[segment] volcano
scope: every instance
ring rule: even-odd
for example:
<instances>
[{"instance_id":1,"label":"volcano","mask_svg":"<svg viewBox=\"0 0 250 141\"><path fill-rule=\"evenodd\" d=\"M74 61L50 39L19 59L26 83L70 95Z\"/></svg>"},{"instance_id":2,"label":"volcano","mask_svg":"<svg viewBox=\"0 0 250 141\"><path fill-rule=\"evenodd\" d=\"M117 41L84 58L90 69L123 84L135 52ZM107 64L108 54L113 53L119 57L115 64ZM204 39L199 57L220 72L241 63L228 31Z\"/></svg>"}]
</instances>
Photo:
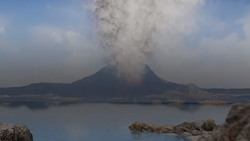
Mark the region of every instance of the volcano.
<instances>
[{"instance_id":1,"label":"volcano","mask_svg":"<svg viewBox=\"0 0 250 141\"><path fill-rule=\"evenodd\" d=\"M70 98L80 99L84 100L94 98L87 102L112 102L117 99L126 99L125 103L126 102L133 102L137 100L148 100L147 102L157 101L166 102L207 102L211 101L236 102L249 102L250 96L250 89L204 89L200 88L193 84L189 84L185 85L166 81L158 76L146 65L141 80L131 79L127 80L117 76L117 69L111 65L107 65L92 75L83 78L71 83L36 83L21 87L0 88L0 100L4 101L9 100L13 101L14 100L20 101L20 99L27 101L41 101L54 99L59 100Z\"/></svg>"},{"instance_id":2,"label":"volcano","mask_svg":"<svg viewBox=\"0 0 250 141\"><path fill-rule=\"evenodd\" d=\"M94 74L71 83L66 84L60 83L39 83L31 84L27 86L20 87L0 88L0 94L5 95L16 95L39 94L39 95L51 93L60 96L86 97L90 96L101 97L141 97L149 95L158 94L165 93L163 92L173 91L188 92L188 88L187 85L173 83L162 79L155 74L150 68L149 66L145 66L144 72L141 81L129 80L117 77L117 69L111 65L107 65Z\"/></svg>"},{"instance_id":3,"label":"volcano","mask_svg":"<svg viewBox=\"0 0 250 141\"><path fill-rule=\"evenodd\" d=\"M179 89L177 90L185 91L185 85L182 85L165 81L159 77L147 66L145 67L143 75L141 80L131 79L129 80L117 77L117 70L114 66L108 65L93 75L90 76L77 81L70 84L70 88L71 92L75 94L77 96L89 95L96 96L108 96L114 97L112 96L125 97L140 97L153 94L159 94L168 91L175 90Z\"/></svg>"}]
</instances>

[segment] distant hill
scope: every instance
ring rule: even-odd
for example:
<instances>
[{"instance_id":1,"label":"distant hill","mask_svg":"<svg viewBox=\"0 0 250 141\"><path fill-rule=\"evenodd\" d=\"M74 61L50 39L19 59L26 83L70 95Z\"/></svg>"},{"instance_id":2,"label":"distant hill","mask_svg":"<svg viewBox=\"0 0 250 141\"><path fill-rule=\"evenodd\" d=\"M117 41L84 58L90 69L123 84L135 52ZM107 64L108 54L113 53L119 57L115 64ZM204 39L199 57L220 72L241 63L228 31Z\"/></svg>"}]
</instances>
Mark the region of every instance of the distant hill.
<instances>
[{"instance_id":1,"label":"distant hill","mask_svg":"<svg viewBox=\"0 0 250 141\"><path fill-rule=\"evenodd\" d=\"M115 98L119 97L124 98L131 98L135 97L140 98L150 98L159 99L180 98L191 99L191 101L196 98L201 98L198 100L207 100L208 97L218 99L218 95L220 95L220 99L222 99L220 94L223 94L223 97L228 96L224 94L250 94L250 89L202 89L193 84L186 85L169 82L159 77L151 70L149 66L145 66L144 72L141 81L127 80L117 77L117 69L111 65L107 65L94 74L71 83L36 83L21 87L0 88L0 95L14 96L29 95L40 95L53 94L57 96L64 97L78 97L83 98L90 97Z\"/></svg>"},{"instance_id":2,"label":"distant hill","mask_svg":"<svg viewBox=\"0 0 250 141\"><path fill-rule=\"evenodd\" d=\"M250 94L250 89L248 88L238 89L234 89L230 88L232 89L217 88L212 88L210 89L204 89L202 90L206 91L210 93L214 93L219 94L219 93L230 94Z\"/></svg>"}]
</instances>

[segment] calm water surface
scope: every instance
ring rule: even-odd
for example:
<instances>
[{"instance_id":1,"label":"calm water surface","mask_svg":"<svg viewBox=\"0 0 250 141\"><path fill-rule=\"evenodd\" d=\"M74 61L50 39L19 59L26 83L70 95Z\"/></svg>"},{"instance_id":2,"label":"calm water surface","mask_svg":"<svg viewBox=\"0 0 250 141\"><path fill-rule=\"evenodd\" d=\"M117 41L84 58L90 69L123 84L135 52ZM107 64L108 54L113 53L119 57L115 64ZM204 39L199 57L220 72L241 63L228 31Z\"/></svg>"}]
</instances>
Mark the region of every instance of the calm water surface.
<instances>
[{"instance_id":1,"label":"calm water surface","mask_svg":"<svg viewBox=\"0 0 250 141\"><path fill-rule=\"evenodd\" d=\"M50 106L45 104L41 104L30 103L27 105L14 104L7 103L0 105L0 121L3 122L18 124L24 124L28 126L33 134L35 141L110 141L185 141L184 137L169 136L161 134L132 134L128 128L130 124L136 121L140 121L157 124L168 124L173 125L181 123L185 121L192 121L206 119L210 118L215 120L217 124L223 123L226 116L231 106L229 105L202 105L192 104L176 105L172 104L164 105L147 105L125 104L79 104Z\"/></svg>"}]
</instances>

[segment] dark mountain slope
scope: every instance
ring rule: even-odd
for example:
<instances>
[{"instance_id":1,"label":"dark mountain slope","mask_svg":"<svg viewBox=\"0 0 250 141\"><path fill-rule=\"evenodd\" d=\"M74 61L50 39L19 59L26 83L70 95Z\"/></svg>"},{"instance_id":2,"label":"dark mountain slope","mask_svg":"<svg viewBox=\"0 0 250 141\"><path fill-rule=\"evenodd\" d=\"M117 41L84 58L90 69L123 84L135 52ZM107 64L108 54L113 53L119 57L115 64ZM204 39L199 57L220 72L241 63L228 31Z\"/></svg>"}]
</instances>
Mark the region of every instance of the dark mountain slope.
<instances>
[{"instance_id":1,"label":"dark mountain slope","mask_svg":"<svg viewBox=\"0 0 250 141\"><path fill-rule=\"evenodd\" d=\"M63 93L65 90L65 86L69 85L68 84L54 83L33 83L35 84L26 85L28 86L18 87L1 88L0 89L0 94L9 95L16 95L33 94L39 94L56 93Z\"/></svg>"},{"instance_id":2,"label":"dark mountain slope","mask_svg":"<svg viewBox=\"0 0 250 141\"><path fill-rule=\"evenodd\" d=\"M90 96L88 95L95 96L115 96L119 97L119 96L138 97L147 95L152 94L159 94L167 91L174 90L178 90L176 89L183 91L185 90L185 85L175 84L176 83L165 82L160 78L147 66L146 65L145 70L141 81L139 82L134 82L133 80L129 81L116 77L117 70L112 66L111 67L110 65L103 68L95 74L77 81L72 83L69 85L70 89L74 95L81 96Z\"/></svg>"},{"instance_id":3,"label":"dark mountain slope","mask_svg":"<svg viewBox=\"0 0 250 141\"><path fill-rule=\"evenodd\" d=\"M22 87L0 88L0 94L14 95L33 94L43 94L52 93L61 96L66 96L89 97L140 97L148 95L156 94L160 94L164 92L171 91L180 91L186 93L190 92L189 86L185 85L168 82L160 78L146 65L141 81L135 81L131 80L127 81L127 80L116 77L117 70L114 66L108 65L92 75L79 80L69 84L51 83L41 83L33 84L26 86Z\"/></svg>"}]
</instances>

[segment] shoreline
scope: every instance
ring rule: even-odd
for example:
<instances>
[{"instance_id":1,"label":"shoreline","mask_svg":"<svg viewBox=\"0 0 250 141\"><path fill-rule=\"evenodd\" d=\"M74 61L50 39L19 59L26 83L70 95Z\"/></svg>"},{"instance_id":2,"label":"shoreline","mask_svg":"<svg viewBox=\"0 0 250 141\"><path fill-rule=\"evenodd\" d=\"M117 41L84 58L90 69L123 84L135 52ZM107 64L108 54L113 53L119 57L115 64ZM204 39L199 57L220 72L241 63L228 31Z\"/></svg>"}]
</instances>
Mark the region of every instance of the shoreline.
<instances>
[{"instance_id":1,"label":"shoreline","mask_svg":"<svg viewBox=\"0 0 250 141\"><path fill-rule=\"evenodd\" d=\"M195 102L175 102L177 101L161 102L151 101L147 102L135 101L109 101L95 100L85 101L80 98L70 97L69 98L57 99L25 99L7 98L0 98L0 103L9 102L25 102L42 103L102 103L119 104L139 104L156 105L166 105L170 104L177 105L189 104L206 105L230 105L240 103L238 102L227 102L213 101Z\"/></svg>"},{"instance_id":2,"label":"shoreline","mask_svg":"<svg viewBox=\"0 0 250 141\"><path fill-rule=\"evenodd\" d=\"M221 125L216 125L213 119L205 120L203 120L191 122L185 122L181 124L177 125L158 125L150 124L142 122L136 122L130 125L129 128L132 132L144 132L161 133L169 135L169 133L172 134L179 136L184 136L191 141L218 141L216 140L225 141L239 141L246 140L244 141L250 140L250 135L249 137L250 129L250 104L236 104L231 107L231 108L225 120L225 123Z\"/></svg>"}]
</instances>

